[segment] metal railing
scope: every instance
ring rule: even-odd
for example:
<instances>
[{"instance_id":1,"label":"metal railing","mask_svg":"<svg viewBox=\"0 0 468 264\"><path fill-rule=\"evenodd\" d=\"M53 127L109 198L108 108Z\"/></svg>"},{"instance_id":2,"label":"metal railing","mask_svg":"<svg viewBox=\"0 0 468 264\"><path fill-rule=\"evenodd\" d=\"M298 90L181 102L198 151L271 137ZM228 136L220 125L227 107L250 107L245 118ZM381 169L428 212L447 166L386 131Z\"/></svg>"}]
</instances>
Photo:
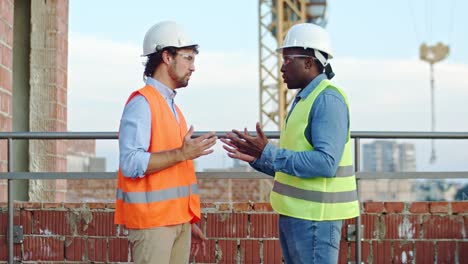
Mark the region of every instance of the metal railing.
<instances>
[{"instance_id":1,"label":"metal railing","mask_svg":"<svg viewBox=\"0 0 468 264\"><path fill-rule=\"evenodd\" d=\"M0 179L7 179L8 183L8 232L7 236L8 244L8 263L13 263L13 235L13 219L14 211L12 187L12 181L20 179L116 179L116 172L13 172L13 140L87 140L91 139L110 140L117 140L119 135L115 132L0 132L0 140L7 140L7 172L0 172ZM351 132L351 136L354 140L356 178L358 182L362 179L416 179L420 178L429 179L439 179L441 174L448 178L468 178L468 171L449 171L427 172L399 172L395 173L375 172L364 172L360 171L360 139L367 139L468 139L468 132L405 132L401 131L389 132L361 131ZM197 172L197 177L204 179L224 179L271 179L271 176L256 172ZM356 263L361 263L361 242L362 238L361 229L361 216L356 218ZM280 132L265 132L266 136L271 139L279 139ZM217 138L224 138L227 132L216 132ZM207 132L195 132L193 137L197 137ZM255 135L255 132L249 132Z\"/></svg>"}]
</instances>

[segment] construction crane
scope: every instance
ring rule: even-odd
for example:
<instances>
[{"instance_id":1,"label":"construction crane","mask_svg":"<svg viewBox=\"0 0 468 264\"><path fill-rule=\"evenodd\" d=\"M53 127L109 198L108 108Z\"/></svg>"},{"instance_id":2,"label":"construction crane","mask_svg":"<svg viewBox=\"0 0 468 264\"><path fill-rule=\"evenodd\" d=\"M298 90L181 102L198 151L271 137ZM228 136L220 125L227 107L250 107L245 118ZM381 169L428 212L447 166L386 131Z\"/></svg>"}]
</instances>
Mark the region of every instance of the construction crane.
<instances>
[{"instance_id":1,"label":"construction crane","mask_svg":"<svg viewBox=\"0 0 468 264\"><path fill-rule=\"evenodd\" d=\"M280 130L283 124L288 108L294 97L293 91L288 91L287 87L280 78L281 61L279 55L275 51L282 42L288 29L293 25L297 23L306 22L314 23L324 27L327 22L327 4L326 0L259 0L259 61L260 91L260 122L263 128L267 127L274 130Z\"/></svg>"},{"instance_id":2,"label":"construction crane","mask_svg":"<svg viewBox=\"0 0 468 264\"><path fill-rule=\"evenodd\" d=\"M447 57L449 53L449 46L439 43L433 46L429 46L423 42L420 47L420 59L429 63L430 67L430 81L431 103L431 131L434 132L435 130L435 91L434 70L434 64L441 61ZM430 163L434 163L436 160L436 154L434 140L433 138L431 141L431 152Z\"/></svg>"},{"instance_id":3,"label":"construction crane","mask_svg":"<svg viewBox=\"0 0 468 264\"><path fill-rule=\"evenodd\" d=\"M454 25L454 20L455 0L454 0L449 3L444 2L443 5L436 7L434 1L425 1L425 9L420 6L413 7L412 1L408 1L408 5L411 17L412 17L414 26L414 36L420 36L427 41L422 41L422 43L419 47L419 55L420 59L428 63L430 67L429 84L430 82L430 91L431 131L434 132L436 128L435 101L435 74L434 72L435 64L447 58L450 51L451 34L452 36ZM447 36L448 43L444 44L440 42L431 46L425 43L429 43L433 42L433 21L435 21L435 16L434 11L440 12L444 10L439 7L448 7L450 11L450 20L447 30L443 31L449 35ZM425 34L419 34L418 25L416 18L415 11L425 12ZM431 141L431 152L429 162L432 163L436 163L436 152L434 138ZM437 24L441 24L446 21L437 20ZM414 5L419 5L418 3L414 3Z\"/></svg>"}]
</instances>

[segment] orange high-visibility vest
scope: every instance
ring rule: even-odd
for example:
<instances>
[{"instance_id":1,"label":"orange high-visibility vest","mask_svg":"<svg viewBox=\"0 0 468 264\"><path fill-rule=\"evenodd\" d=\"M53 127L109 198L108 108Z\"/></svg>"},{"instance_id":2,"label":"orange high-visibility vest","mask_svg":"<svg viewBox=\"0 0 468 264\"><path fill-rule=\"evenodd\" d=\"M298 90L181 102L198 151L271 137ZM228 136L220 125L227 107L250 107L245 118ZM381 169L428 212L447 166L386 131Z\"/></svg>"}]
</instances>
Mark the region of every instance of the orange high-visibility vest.
<instances>
[{"instance_id":1,"label":"orange high-visibility vest","mask_svg":"<svg viewBox=\"0 0 468 264\"><path fill-rule=\"evenodd\" d=\"M145 175L143 178L133 178L125 177L119 168L115 216L115 224L122 224L129 228L140 229L172 225L190 222L197 222L200 218L200 203L194 166L192 160L187 160L155 173ZM157 90L147 85L141 89L131 94L126 104L137 94L144 96L149 104L151 113L151 137L148 152L158 152L178 148L182 146L187 130L186 122L180 110L176 107L180 122L177 122L176 118L163 97Z\"/></svg>"}]
</instances>

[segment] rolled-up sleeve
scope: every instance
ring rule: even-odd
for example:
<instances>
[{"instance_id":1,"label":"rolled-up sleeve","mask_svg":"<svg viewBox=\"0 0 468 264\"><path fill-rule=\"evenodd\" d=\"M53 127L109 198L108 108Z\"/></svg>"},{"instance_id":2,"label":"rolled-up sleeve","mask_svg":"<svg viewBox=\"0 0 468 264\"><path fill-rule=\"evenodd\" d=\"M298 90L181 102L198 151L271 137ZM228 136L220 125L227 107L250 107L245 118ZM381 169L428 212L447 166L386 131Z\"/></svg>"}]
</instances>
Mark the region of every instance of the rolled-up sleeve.
<instances>
[{"instance_id":1,"label":"rolled-up sleeve","mask_svg":"<svg viewBox=\"0 0 468 264\"><path fill-rule=\"evenodd\" d=\"M121 120L119 132L119 164L122 174L126 177L136 178L137 177L143 177L148 165L151 153L147 151L150 143L151 125L151 114L148 102L146 100L143 96L137 95L125 106Z\"/></svg>"}]
</instances>

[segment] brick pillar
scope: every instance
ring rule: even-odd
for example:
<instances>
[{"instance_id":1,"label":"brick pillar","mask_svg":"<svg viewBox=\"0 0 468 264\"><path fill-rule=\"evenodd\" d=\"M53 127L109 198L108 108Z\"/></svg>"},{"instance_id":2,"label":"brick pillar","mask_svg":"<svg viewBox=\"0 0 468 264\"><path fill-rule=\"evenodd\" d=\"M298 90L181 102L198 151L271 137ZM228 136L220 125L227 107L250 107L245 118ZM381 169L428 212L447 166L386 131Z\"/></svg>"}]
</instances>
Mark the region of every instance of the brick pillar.
<instances>
[{"instance_id":1,"label":"brick pillar","mask_svg":"<svg viewBox=\"0 0 468 264\"><path fill-rule=\"evenodd\" d=\"M12 132L12 57L13 35L13 15L14 9L12 0L0 0L0 131L5 132ZM0 140L0 172L7 172L7 144L6 140ZM6 180L0 180L0 201L6 201L7 197L7 191Z\"/></svg>"},{"instance_id":2,"label":"brick pillar","mask_svg":"<svg viewBox=\"0 0 468 264\"><path fill-rule=\"evenodd\" d=\"M31 1L31 37L30 94L30 131L58 131L65 132L67 128L67 64L68 42L68 1L64 0L50 1ZM51 140L53 141L30 141L30 172L40 171L45 172L66 172L66 141ZM30 180L30 200L35 201L63 201L65 197L66 184L65 180L50 181L42 181Z\"/></svg>"}]
</instances>

